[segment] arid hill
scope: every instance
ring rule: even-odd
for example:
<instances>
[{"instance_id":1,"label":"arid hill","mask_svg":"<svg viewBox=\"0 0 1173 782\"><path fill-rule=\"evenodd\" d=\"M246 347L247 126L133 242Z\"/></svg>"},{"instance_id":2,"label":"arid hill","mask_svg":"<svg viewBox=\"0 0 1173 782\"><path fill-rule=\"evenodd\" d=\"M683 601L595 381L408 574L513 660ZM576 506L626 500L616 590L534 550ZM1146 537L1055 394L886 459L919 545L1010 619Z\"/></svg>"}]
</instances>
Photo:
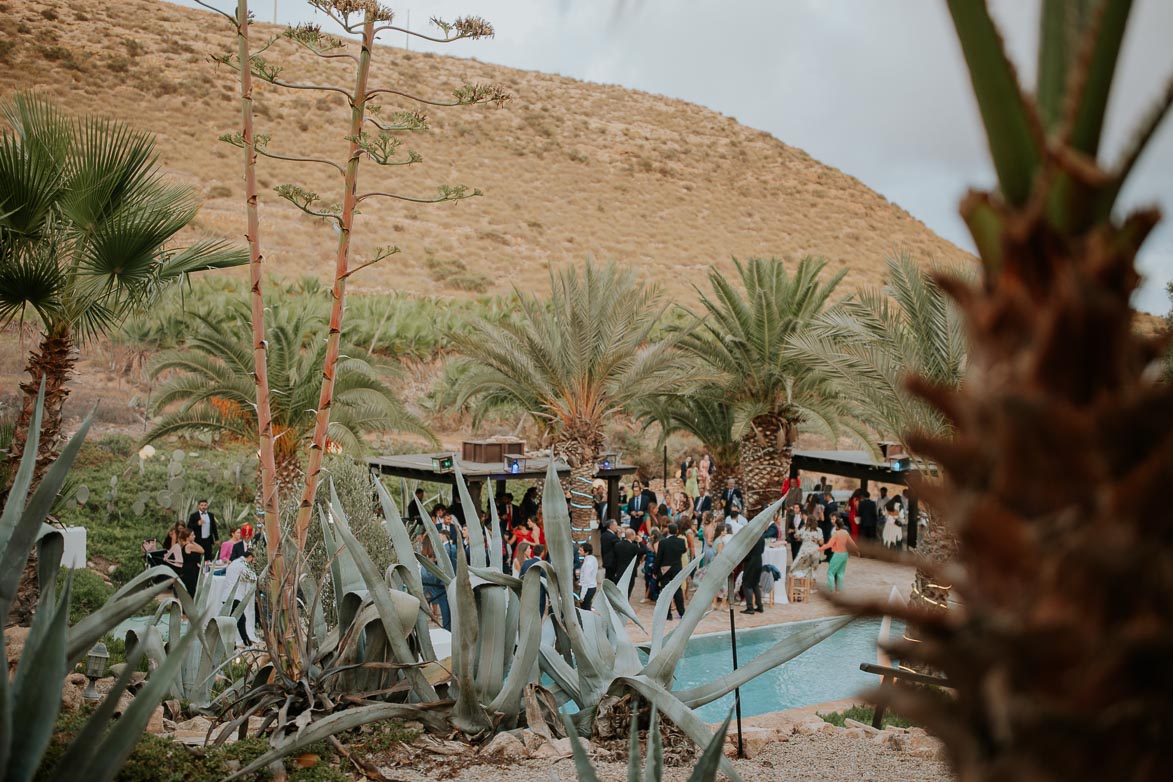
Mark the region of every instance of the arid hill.
<instances>
[{"instance_id":1,"label":"arid hill","mask_svg":"<svg viewBox=\"0 0 1173 782\"><path fill-rule=\"evenodd\" d=\"M359 219L356 248L359 259L381 245L396 244L403 252L355 275L353 284L363 290L398 289L452 295L545 287L547 266L592 257L636 264L678 300L687 298L710 264L727 269L731 257L824 255L835 269L847 267L849 287L880 282L885 257L904 251L920 259L956 260L970 257L859 181L770 136L703 107L650 94L459 59L388 48L377 53L372 82L439 98L468 82L499 82L514 96L504 108L477 107L429 111L432 130L407 140L425 158L423 164L387 170L365 165L359 187L429 196L439 184L465 183L484 190L484 197L455 204L420 206L388 201L371 202ZM0 94L28 88L54 96L71 111L104 113L158 134L161 159L176 178L197 186L207 198L196 227L213 236L240 237L244 231L240 153L216 137L237 130L239 106L233 72L208 58L233 46L232 32L220 17L152 0L72 0L65 2L0 0ZM332 226L305 216L270 192L277 183L297 182L337 202L341 188L328 168L261 161L263 240L271 272L284 276L328 275L335 241ZM283 90L262 84L258 98L258 132L270 135L275 152L337 158L344 153L348 111L341 96ZM282 41L265 56L284 67L283 78L347 85L350 76ZM279 31L262 24L259 35Z\"/></svg>"}]
</instances>

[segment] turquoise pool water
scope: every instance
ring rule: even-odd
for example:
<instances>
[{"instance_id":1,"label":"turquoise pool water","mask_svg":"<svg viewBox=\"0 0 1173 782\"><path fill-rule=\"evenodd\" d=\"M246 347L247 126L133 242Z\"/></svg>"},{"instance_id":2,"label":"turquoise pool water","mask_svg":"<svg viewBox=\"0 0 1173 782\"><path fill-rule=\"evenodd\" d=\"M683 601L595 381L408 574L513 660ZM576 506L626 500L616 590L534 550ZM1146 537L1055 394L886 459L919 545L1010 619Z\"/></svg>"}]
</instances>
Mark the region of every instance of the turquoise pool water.
<instances>
[{"instance_id":1,"label":"turquoise pool water","mask_svg":"<svg viewBox=\"0 0 1173 782\"><path fill-rule=\"evenodd\" d=\"M879 683L876 676L859 671L860 662L876 662L876 642L881 619L867 619L854 622L797 657L758 677L741 689L742 716L751 716L850 697ZM684 656L677 667L674 690L683 690L700 685L732 669L730 636L727 632L696 637L689 642ZM744 664L763 652L803 622L741 630L737 633L739 663ZM732 707L734 695L730 695L697 709L698 715L707 722L720 722ZM897 638L902 628L893 622L892 635Z\"/></svg>"}]
</instances>

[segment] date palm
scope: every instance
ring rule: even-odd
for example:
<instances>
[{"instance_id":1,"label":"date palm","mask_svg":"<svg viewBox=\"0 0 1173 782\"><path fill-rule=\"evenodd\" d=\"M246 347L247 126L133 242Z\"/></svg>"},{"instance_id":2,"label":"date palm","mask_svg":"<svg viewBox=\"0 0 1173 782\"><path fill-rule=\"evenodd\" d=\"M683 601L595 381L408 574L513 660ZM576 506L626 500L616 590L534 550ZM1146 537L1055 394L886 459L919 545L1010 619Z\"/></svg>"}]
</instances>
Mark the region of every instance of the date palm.
<instances>
[{"instance_id":1,"label":"date palm","mask_svg":"<svg viewBox=\"0 0 1173 782\"><path fill-rule=\"evenodd\" d=\"M551 272L551 291L548 299L517 292L519 311L514 319L496 323L478 319L466 333L453 335L457 358L456 407L473 402L474 424L494 410L523 411L534 419L555 453L566 458L571 468L570 488L590 479L596 471L596 459L603 447L603 426L609 417L628 410L643 398L678 390L682 375L670 342L650 339L664 308L658 289L639 281L632 270L613 263L598 265L588 261L581 272L570 266ZM575 507L572 512L577 526L586 527L594 509Z\"/></svg>"},{"instance_id":2,"label":"date palm","mask_svg":"<svg viewBox=\"0 0 1173 782\"><path fill-rule=\"evenodd\" d=\"M199 202L193 189L167 182L158 169L153 136L105 119L68 117L41 98L18 95L2 106L9 127L0 140L0 324L8 324L34 314L43 332L26 365L29 379L21 385L23 404L9 451L10 463L18 463L23 453L37 393L44 380L45 402L36 473L37 480L53 459L60 438L63 405L69 393L68 379L84 343L114 330L130 314L146 306L163 285L199 270L240 265L247 262L247 255L219 241L199 241L182 250L169 246L176 234L193 222Z\"/></svg>"},{"instance_id":3,"label":"date palm","mask_svg":"<svg viewBox=\"0 0 1173 782\"><path fill-rule=\"evenodd\" d=\"M718 494L725 484L725 479L738 474L738 440L733 436L734 416L733 407L723 399L705 394L702 389L691 393L654 397L644 405L640 417L647 421L659 423L663 439L675 432L687 432L700 440L712 457L716 466L711 485L715 487Z\"/></svg>"},{"instance_id":4,"label":"date palm","mask_svg":"<svg viewBox=\"0 0 1173 782\"><path fill-rule=\"evenodd\" d=\"M712 294L700 293L701 308L691 329L681 336L679 347L713 377L706 389L731 406L744 494L750 513L756 513L775 499L789 468L791 450L801 427L835 436L842 426L865 439L867 435L851 414L849 403L823 374L788 344L792 338L806 331L827 305L844 272L820 279L826 262L808 257L798 263L792 276L777 259L750 259L746 264L734 259L740 290L718 270L709 272Z\"/></svg>"},{"instance_id":5,"label":"date palm","mask_svg":"<svg viewBox=\"0 0 1173 782\"><path fill-rule=\"evenodd\" d=\"M951 427L946 417L907 390L905 380L914 374L940 386L957 388L964 374L967 349L966 336L959 311L930 276L906 255L888 262L888 284L882 289L866 288L816 318L809 328L791 337L790 346L803 359L833 378L840 390L851 399L861 417L882 436L899 438L903 444L909 434L947 435Z\"/></svg>"},{"instance_id":6,"label":"date palm","mask_svg":"<svg viewBox=\"0 0 1173 782\"><path fill-rule=\"evenodd\" d=\"M235 323L224 324L195 318L200 325L182 348L162 353L152 364L152 377L165 378L152 405L155 413L165 413L146 435L149 442L175 433L216 432L252 442L258 438L252 349L247 313L242 311ZM272 417L278 486L284 496L295 489L303 474L299 455L311 437L315 423L316 380L321 374L327 344L319 338L325 317L300 309L284 310L278 306L268 307L268 348ZM420 419L412 415L359 348L344 349L336 371L336 390L327 447L359 452L364 433L399 431L432 438Z\"/></svg>"}]
</instances>

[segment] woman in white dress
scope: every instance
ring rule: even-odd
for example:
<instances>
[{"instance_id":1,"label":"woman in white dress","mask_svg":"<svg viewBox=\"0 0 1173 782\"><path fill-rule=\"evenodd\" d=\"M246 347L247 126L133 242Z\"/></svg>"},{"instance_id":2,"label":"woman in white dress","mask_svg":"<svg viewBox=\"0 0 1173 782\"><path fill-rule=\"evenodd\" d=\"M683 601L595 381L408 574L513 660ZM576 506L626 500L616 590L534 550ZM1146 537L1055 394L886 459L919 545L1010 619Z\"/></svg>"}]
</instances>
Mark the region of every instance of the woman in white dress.
<instances>
[{"instance_id":1,"label":"woman in white dress","mask_svg":"<svg viewBox=\"0 0 1173 782\"><path fill-rule=\"evenodd\" d=\"M791 575L796 578L803 578L814 577L817 568L824 558L819 548L823 544L822 532L813 517L808 517L805 525L799 532L800 546L797 554L794 558L790 571Z\"/></svg>"},{"instance_id":2,"label":"woman in white dress","mask_svg":"<svg viewBox=\"0 0 1173 782\"><path fill-rule=\"evenodd\" d=\"M892 503L887 510L882 532L882 541L884 546L890 548L898 548L901 544L903 537L903 523L900 518L898 505Z\"/></svg>"}]
</instances>

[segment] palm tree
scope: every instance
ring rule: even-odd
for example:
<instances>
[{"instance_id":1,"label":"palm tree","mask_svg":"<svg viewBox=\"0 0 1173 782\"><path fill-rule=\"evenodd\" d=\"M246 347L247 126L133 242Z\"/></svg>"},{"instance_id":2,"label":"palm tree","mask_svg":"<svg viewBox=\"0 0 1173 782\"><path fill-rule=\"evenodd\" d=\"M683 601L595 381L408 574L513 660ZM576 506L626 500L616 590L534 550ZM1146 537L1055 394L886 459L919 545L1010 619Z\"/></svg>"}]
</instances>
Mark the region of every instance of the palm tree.
<instances>
[{"instance_id":1,"label":"palm tree","mask_svg":"<svg viewBox=\"0 0 1173 782\"><path fill-rule=\"evenodd\" d=\"M906 255L888 262L889 282L883 290L865 289L846 301L825 311L806 329L790 337L790 346L799 357L833 378L840 390L849 397L862 417L884 437L897 437L905 446L908 434L941 436L949 434L950 424L942 414L906 390L905 379L913 374L941 387L958 388L964 373L967 348L964 326L959 311L927 274ZM959 275L961 270L951 270L947 273Z\"/></svg>"},{"instance_id":2,"label":"palm tree","mask_svg":"<svg viewBox=\"0 0 1173 782\"><path fill-rule=\"evenodd\" d=\"M733 436L734 414L733 407L721 398L698 392L675 395L650 398L641 418L658 423L661 427L662 439L675 432L687 432L700 440L714 460L716 468L712 483L718 493L724 485L725 479L738 473L738 440Z\"/></svg>"},{"instance_id":3,"label":"palm tree","mask_svg":"<svg viewBox=\"0 0 1173 782\"><path fill-rule=\"evenodd\" d=\"M252 442L257 440L256 390L253 375L253 348L248 327L248 312L241 312L235 326L201 320L201 327L187 339L183 348L162 353L152 365L152 377L168 376L152 406L156 413L168 411L146 435L149 442L171 434L203 431L218 432ZM268 352L277 481L283 494L295 490L303 474L298 454L309 441L315 424L317 384L326 352L326 342L317 338L325 322L324 316L301 309L286 311L275 305L268 307ZM358 348L344 349L336 371L336 391L328 434L328 449L360 450L364 433L394 430L413 433L434 441L429 431L404 405Z\"/></svg>"},{"instance_id":4,"label":"palm tree","mask_svg":"<svg viewBox=\"0 0 1173 782\"><path fill-rule=\"evenodd\" d=\"M0 326L23 320L30 310L39 318L43 332L27 363L28 381L22 384L23 403L9 451L9 462L16 464L23 454L38 389L45 383L45 403L36 472L37 480L54 457L60 436L63 406L69 392L67 382L83 343L113 330L130 314L144 307L164 285L199 270L240 265L248 261L247 254L218 241L200 241L182 250L168 247L174 236L192 222L199 204L194 189L168 183L158 170L153 136L105 119L66 117L45 100L20 94L5 104L1 110L10 127L0 140Z\"/></svg>"},{"instance_id":5,"label":"palm tree","mask_svg":"<svg viewBox=\"0 0 1173 782\"><path fill-rule=\"evenodd\" d=\"M806 257L799 263L792 277L778 260L751 259L745 264L733 259L743 290L739 290L718 271L710 271L711 296L699 291L702 308L692 328L681 336L680 347L715 377L706 387L731 407L734 417L733 434L738 440L738 455L746 503L752 513L766 506L775 497L788 471L791 451L800 426L835 437L842 426L865 440L866 435L851 414L849 402L839 394L827 378L789 346L789 340L806 330L822 311L845 272L820 282L825 261Z\"/></svg>"},{"instance_id":6,"label":"palm tree","mask_svg":"<svg viewBox=\"0 0 1173 782\"><path fill-rule=\"evenodd\" d=\"M580 274L573 266L551 272L551 294L547 300L517 292L519 311L517 317L497 324L478 319L466 333L453 335L454 346L459 354L455 395L458 408L474 400L474 426L493 410L523 411L536 421L546 442L571 465L570 488L593 476L603 443L603 425L609 417L629 409L640 399L677 390L682 378L670 340L653 341L650 337L663 311L658 290L637 280L633 270L611 263L599 266L588 261ZM573 508L575 524L585 528L593 512L590 508Z\"/></svg>"}]
</instances>

